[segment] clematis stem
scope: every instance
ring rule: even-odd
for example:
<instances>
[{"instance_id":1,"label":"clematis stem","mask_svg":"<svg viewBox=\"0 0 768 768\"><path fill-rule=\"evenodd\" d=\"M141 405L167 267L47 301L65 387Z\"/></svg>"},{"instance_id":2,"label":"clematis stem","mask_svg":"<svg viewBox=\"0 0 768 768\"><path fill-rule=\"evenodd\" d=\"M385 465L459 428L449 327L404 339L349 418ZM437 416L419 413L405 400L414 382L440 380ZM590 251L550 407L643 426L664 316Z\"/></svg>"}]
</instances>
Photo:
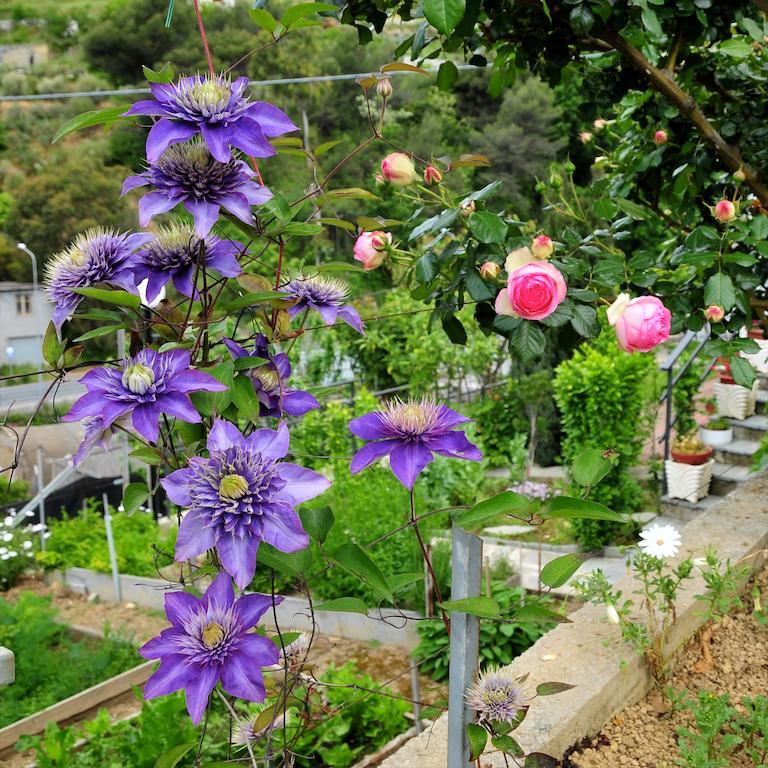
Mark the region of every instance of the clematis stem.
<instances>
[{"instance_id":1,"label":"clematis stem","mask_svg":"<svg viewBox=\"0 0 768 768\"><path fill-rule=\"evenodd\" d=\"M215 77L214 67L212 57L208 43L199 3L199 0L194 0L194 5L198 27L200 32L201 39L205 53L211 78Z\"/></svg>"},{"instance_id":2,"label":"clematis stem","mask_svg":"<svg viewBox=\"0 0 768 768\"><path fill-rule=\"evenodd\" d=\"M239 720L238 715L224 694L218 688L214 689L216 693L223 702L228 711L235 721L236 722ZM248 751L251 762L254 768L258 768L257 762L251 746L250 741L246 739L245 743ZM196 4L197 0L195 0Z\"/></svg>"}]
</instances>

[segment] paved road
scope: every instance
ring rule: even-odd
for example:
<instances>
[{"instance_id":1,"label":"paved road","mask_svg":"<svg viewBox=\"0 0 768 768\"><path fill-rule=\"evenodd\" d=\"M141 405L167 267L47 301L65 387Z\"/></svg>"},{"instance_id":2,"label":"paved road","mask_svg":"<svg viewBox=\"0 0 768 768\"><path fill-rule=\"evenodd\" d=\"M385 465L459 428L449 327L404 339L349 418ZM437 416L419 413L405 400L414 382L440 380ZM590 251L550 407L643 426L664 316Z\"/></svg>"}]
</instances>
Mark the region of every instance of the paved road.
<instances>
[{"instance_id":1,"label":"paved road","mask_svg":"<svg viewBox=\"0 0 768 768\"><path fill-rule=\"evenodd\" d=\"M4 413L12 404L14 413L28 412L35 408L42 394L48 386L48 382L44 379L42 384L36 383L24 384L0 387L0 412ZM73 379L62 383L56 392L55 402L61 404L71 402L85 392L85 388L77 380ZM47 402L51 403L53 399L49 398Z\"/></svg>"}]
</instances>

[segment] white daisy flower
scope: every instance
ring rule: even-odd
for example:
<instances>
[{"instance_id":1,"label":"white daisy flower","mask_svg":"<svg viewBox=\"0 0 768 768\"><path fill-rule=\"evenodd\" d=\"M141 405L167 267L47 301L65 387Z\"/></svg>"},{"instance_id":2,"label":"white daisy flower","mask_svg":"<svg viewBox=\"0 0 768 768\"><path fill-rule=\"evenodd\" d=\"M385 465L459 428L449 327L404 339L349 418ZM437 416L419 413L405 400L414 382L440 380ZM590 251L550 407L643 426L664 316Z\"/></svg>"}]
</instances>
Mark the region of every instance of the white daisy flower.
<instances>
[{"instance_id":1,"label":"white daisy flower","mask_svg":"<svg viewBox=\"0 0 768 768\"><path fill-rule=\"evenodd\" d=\"M11 533L4 533L1 538L3 542L7 543L13 540L13 534Z\"/></svg>"},{"instance_id":2,"label":"white daisy flower","mask_svg":"<svg viewBox=\"0 0 768 768\"><path fill-rule=\"evenodd\" d=\"M677 529L670 525L661 526L657 524L653 524L640 533L641 540L639 546L645 554L661 559L675 556L679 549L681 542L681 537Z\"/></svg>"},{"instance_id":3,"label":"white daisy flower","mask_svg":"<svg viewBox=\"0 0 768 768\"><path fill-rule=\"evenodd\" d=\"M14 517L12 516L6 516L3 521L4 526L7 527L11 527L14 521Z\"/></svg>"},{"instance_id":4,"label":"white daisy flower","mask_svg":"<svg viewBox=\"0 0 768 768\"><path fill-rule=\"evenodd\" d=\"M27 540L22 543L22 547L26 550L30 550L33 546L32 542L28 540Z\"/></svg>"}]
</instances>

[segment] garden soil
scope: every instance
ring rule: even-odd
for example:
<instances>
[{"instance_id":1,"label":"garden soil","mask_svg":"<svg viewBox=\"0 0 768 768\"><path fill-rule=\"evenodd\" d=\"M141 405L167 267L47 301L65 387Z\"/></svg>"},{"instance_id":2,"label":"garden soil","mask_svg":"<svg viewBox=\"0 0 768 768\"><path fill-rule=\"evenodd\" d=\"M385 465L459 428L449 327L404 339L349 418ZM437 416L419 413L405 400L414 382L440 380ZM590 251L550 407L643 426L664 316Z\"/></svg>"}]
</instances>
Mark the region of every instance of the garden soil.
<instances>
[{"instance_id":1,"label":"garden soil","mask_svg":"<svg viewBox=\"0 0 768 768\"><path fill-rule=\"evenodd\" d=\"M764 695L768 692L768 627L760 623L752 616L753 604L749 597L744 597L744 609L707 626L687 645L678 661L671 683L676 691L688 690L693 698L700 689L718 695L728 693L737 709L740 697ZM602 733L578 746L563 762L564 768L674 768L678 765L677 728L692 725L692 719L687 712L660 712L664 707L652 693L643 701L616 715ZM768 594L768 568L756 578L762 595ZM738 756L733 759L730 768L753 768L753 763Z\"/></svg>"}]
</instances>

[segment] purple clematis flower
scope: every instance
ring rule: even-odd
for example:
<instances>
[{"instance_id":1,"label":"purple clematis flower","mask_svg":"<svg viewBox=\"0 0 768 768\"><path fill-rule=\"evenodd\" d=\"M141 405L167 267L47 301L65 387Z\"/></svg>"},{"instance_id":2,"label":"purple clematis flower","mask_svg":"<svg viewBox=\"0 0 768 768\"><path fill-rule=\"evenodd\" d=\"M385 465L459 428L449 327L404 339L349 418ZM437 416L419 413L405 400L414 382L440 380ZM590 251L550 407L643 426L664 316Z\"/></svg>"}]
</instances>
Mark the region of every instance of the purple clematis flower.
<instances>
[{"instance_id":1,"label":"purple clematis flower","mask_svg":"<svg viewBox=\"0 0 768 768\"><path fill-rule=\"evenodd\" d=\"M209 458L193 457L186 468L175 471L161 481L171 501L189 509L179 526L175 554L176 561L187 561L214 547L225 570L232 575L240 588L244 590L253 578L258 548L262 540L283 552L295 552L308 546L309 540L294 507L322 493L331 485L321 474L297 465L280 461L289 451L289 434L284 422L276 430L258 429L245 438L231 422L216 419L207 440Z\"/></svg>"},{"instance_id":2,"label":"purple clematis flower","mask_svg":"<svg viewBox=\"0 0 768 768\"><path fill-rule=\"evenodd\" d=\"M421 401L410 400L405 402L398 399L388 402L382 410L370 413L352 420L349 425L351 432L364 440L373 441L362 447L354 456L351 463L351 474L359 473L380 457L389 454L391 469L400 482L408 489L413 489L416 478L433 459L435 453L445 456L477 461L483 458L478 448L468 440L463 431L453 428L471 420L447 407L424 397Z\"/></svg>"},{"instance_id":3,"label":"purple clematis flower","mask_svg":"<svg viewBox=\"0 0 768 768\"><path fill-rule=\"evenodd\" d=\"M106 425L103 416L97 416L87 417L83 420L84 432L84 438L73 457L73 465L76 467L87 458L93 448L98 446L104 450L108 450L112 435L114 434L116 424Z\"/></svg>"},{"instance_id":4,"label":"purple clematis flower","mask_svg":"<svg viewBox=\"0 0 768 768\"><path fill-rule=\"evenodd\" d=\"M322 275L309 277L303 276L292 280L285 286L281 290L298 302L287 310L292 318L304 311L310 309L318 312L326 325L333 325L338 318L345 322L360 333L364 335L364 326L357 310L350 306L344 304L348 296L349 290L347 285L340 280Z\"/></svg>"},{"instance_id":5,"label":"purple clematis flower","mask_svg":"<svg viewBox=\"0 0 768 768\"><path fill-rule=\"evenodd\" d=\"M185 689L187 710L194 724L200 723L211 692L219 681L224 690L235 697L256 702L264 701L265 693L262 668L276 664L280 654L274 643L267 638L249 631L269 608L282 602L282 597L251 593L235 599L231 578L225 573L219 573L200 599L184 591L167 592L165 596L165 611L171 626L143 645L138 651L145 659L160 659L160 665L145 684L144 698L148 700Z\"/></svg>"},{"instance_id":6,"label":"purple clematis flower","mask_svg":"<svg viewBox=\"0 0 768 768\"><path fill-rule=\"evenodd\" d=\"M291 389L286 385L292 371L288 356L284 353L271 354L269 347L269 342L262 333L256 336L254 351L250 353L231 339L224 339L224 343L234 359L253 357L261 358L269 362L246 370L253 383L260 405L260 416L280 418L285 414L293 416L301 416L313 409L319 408L320 404L315 397L304 391Z\"/></svg>"},{"instance_id":7,"label":"purple clematis flower","mask_svg":"<svg viewBox=\"0 0 768 768\"><path fill-rule=\"evenodd\" d=\"M171 281L180 294L189 297L196 296L194 280L198 260L203 253L205 270L214 269L226 277L237 277L242 271L236 255L244 251L243 246L234 240L222 240L212 235L202 238L198 236L188 227L183 224L176 223L160 229L158 235L135 254L132 268L135 285L139 285L146 279L146 303L154 302L167 282Z\"/></svg>"},{"instance_id":8,"label":"purple clematis flower","mask_svg":"<svg viewBox=\"0 0 768 768\"><path fill-rule=\"evenodd\" d=\"M254 157L266 157L276 154L267 137L275 137L299 129L284 112L268 102L251 102L243 95L249 81L246 77L238 78L234 83L224 76L197 76L181 77L177 83L159 84L151 82L150 87L154 98L137 102L126 112L124 116L147 115L160 117L149 133L146 146L148 162L154 163L169 146L189 139L199 133L213 156L222 163L231 159L231 145Z\"/></svg>"},{"instance_id":9,"label":"purple clematis flower","mask_svg":"<svg viewBox=\"0 0 768 768\"><path fill-rule=\"evenodd\" d=\"M139 187L150 185L156 188L142 197L139 202L139 216L142 226L147 226L153 217L171 210L181 203L194 218L196 234L200 237L207 237L217 220L222 207L248 225L253 223L252 205L264 203L272 197L271 191L252 180L256 174L242 160L234 159L224 162L217 161L200 140L170 146L145 172L127 177L122 188L122 194Z\"/></svg>"},{"instance_id":10,"label":"purple clematis flower","mask_svg":"<svg viewBox=\"0 0 768 768\"><path fill-rule=\"evenodd\" d=\"M68 248L54 255L46 266L46 282L49 299L55 306L52 317L57 330L71 317L84 297L74 292L74 288L87 288L105 284L111 284L136 293L131 277L130 270L132 255L135 250L153 237L148 233L124 233L98 228L93 228L78 236Z\"/></svg>"},{"instance_id":11,"label":"purple clematis flower","mask_svg":"<svg viewBox=\"0 0 768 768\"><path fill-rule=\"evenodd\" d=\"M119 419L130 414L134 430L150 442L157 442L159 435L159 419L163 414L191 423L199 423L202 419L189 398L189 392L202 391L217 392L226 390L226 386L208 374L190 368L190 351L178 349L160 353L146 347L134 357L124 362L122 368L101 367L89 371L81 380L88 390L74 405L62 421L77 421L92 417L101 417L105 430Z\"/></svg>"}]
</instances>

